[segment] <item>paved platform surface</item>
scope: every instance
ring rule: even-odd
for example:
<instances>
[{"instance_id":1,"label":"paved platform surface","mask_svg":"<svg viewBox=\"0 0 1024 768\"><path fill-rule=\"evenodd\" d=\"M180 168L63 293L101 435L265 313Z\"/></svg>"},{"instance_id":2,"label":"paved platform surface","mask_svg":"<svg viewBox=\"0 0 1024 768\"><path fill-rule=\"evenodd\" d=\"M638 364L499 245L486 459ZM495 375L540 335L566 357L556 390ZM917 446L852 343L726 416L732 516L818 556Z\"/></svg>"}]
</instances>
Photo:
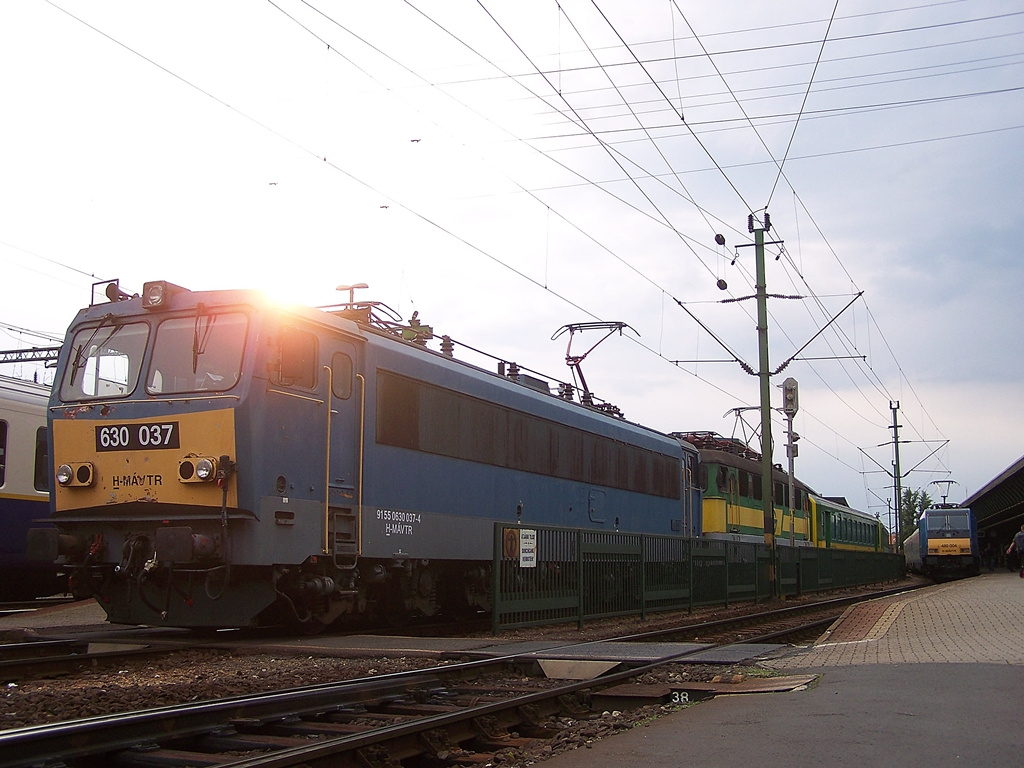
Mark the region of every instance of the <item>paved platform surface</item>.
<instances>
[{"instance_id":1,"label":"paved platform surface","mask_svg":"<svg viewBox=\"0 0 1024 768\"><path fill-rule=\"evenodd\" d=\"M787 693L720 696L575 751L558 755L543 763L543 768L617 768L639 763L648 768L702 766L781 768L827 765L831 768L941 768L947 766L1018 766L1024 763L1024 580L1006 571L922 589L904 596L865 603L850 609L813 647L784 653L762 663L790 674L799 671L818 673L817 681L805 689Z\"/></svg>"},{"instance_id":2,"label":"paved platform surface","mask_svg":"<svg viewBox=\"0 0 1024 768\"><path fill-rule=\"evenodd\" d=\"M867 664L921 663L926 662L1024 664L1024 581L1014 572L999 572L921 589L907 595L871 601L853 607L809 649L770 663L777 668L801 668Z\"/></svg>"}]
</instances>

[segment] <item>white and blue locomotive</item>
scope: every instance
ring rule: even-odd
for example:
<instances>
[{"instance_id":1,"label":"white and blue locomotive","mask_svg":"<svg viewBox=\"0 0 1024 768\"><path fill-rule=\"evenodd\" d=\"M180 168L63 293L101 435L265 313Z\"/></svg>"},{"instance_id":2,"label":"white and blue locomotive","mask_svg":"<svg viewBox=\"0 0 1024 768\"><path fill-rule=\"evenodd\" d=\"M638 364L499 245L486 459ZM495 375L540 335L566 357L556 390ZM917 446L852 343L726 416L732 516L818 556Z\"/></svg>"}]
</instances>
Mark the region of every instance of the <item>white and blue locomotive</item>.
<instances>
[{"instance_id":1,"label":"white and blue locomotive","mask_svg":"<svg viewBox=\"0 0 1024 768\"><path fill-rule=\"evenodd\" d=\"M980 571L981 557L976 517L970 508L943 503L934 505L923 511L917 529L904 541L904 550L908 570L939 579L979 575Z\"/></svg>"},{"instance_id":2,"label":"white and blue locomotive","mask_svg":"<svg viewBox=\"0 0 1024 768\"><path fill-rule=\"evenodd\" d=\"M226 627L288 622L315 628L348 617L488 609L495 520L689 536L701 531L701 495L695 479L697 450L691 445L539 387L512 367L499 374L455 360L447 343L440 352L426 348L427 330L378 322L372 303L343 305L333 309L283 308L250 291L192 292L165 282L151 282L136 297L110 290L111 301L81 310L62 345L50 407L54 529L32 531L32 549L39 558L60 561L71 573L75 594L96 596L111 622L191 627Z\"/></svg>"}]
</instances>

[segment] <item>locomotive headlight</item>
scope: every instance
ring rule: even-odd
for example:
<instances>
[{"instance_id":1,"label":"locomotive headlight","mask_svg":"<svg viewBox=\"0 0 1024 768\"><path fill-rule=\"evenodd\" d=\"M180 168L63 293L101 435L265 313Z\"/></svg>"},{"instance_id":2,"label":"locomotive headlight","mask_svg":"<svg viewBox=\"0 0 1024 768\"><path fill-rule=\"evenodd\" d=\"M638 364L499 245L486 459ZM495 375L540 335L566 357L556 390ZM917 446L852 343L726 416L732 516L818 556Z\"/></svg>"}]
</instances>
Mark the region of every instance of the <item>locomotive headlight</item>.
<instances>
[{"instance_id":1,"label":"locomotive headlight","mask_svg":"<svg viewBox=\"0 0 1024 768\"><path fill-rule=\"evenodd\" d=\"M74 473L71 466L67 464L61 464L56 471L56 478L59 485L68 487L74 478Z\"/></svg>"},{"instance_id":2,"label":"locomotive headlight","mask_svg":"<svg viewBox=\"0 0 1024 768\"><path fill-rule=\"evenodd\" d=\"M178 473L179 481L185 483L203 483L215 481L218 470L218 460L211 457L190 457L180 460Z\"/></svg>"},{"instance_id":3,"label":"locomotive headlight","mask_svg":"<svg viewBox=\"0 0 1024 768\"><path fill-rule=\"evenodd\" d=\"M147 308L158 308L164 303L166 296L166 288L164 282L149 282L144 285L143 296L143 306Z\"/></svg>"},{"instance_id":4,"label":"locomotive headlight","mask_svg":"<svg viewBox=\"0 0 1024 768\"><path fill-rule=\"evenodd\" d=\"M216 465L213 459L207 458L203 458L197 462L195 471L198 478L203 481L207 481L212 480L216 472Z\"/></svg>"},{"instance_id":5,"label":"locomotive headlight","mask_svg":"<svg viewBox=\"0 0 1024 768\"><path fill-rule=\"evenodd\" d=\"M161 309L166 307L170 298L173 293L186 290L181 287L165 281L153 281L144 283L142 294L142 306L148 310Z\"/></svg>"},{"instance_id":6,"label":"locomotive headlight","mask_svg":"<svg viewBox=\"0 0 1024 768\"><path fill-rule=\"evenodd\" d=\"M58 484L63 487L76 486L92 486L94 478L94 470L93 465L89 462L82 462L80 463L69 463L61 464L57 469L55 475Z\"/></svg>"}]
</instances>

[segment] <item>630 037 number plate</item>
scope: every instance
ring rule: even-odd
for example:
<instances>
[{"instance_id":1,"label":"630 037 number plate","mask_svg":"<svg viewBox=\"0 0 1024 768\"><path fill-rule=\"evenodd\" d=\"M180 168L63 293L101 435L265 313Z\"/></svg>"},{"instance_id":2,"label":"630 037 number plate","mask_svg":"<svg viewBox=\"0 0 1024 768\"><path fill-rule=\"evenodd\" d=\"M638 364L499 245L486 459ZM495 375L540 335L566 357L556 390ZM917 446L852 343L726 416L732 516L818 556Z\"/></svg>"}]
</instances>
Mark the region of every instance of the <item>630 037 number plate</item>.
<instances>
[{"instance_id":1,"label":"630 037 number plate","mask_svg":"<svg viewBox=\"0 0 1024 768\"><path fill-rule=\"evenodd\" d=\"M180 447L178 421L140 424L112 424L95 427L96 447L97 452L130 450L175 449Z\"/></svg>"}]
</instances>

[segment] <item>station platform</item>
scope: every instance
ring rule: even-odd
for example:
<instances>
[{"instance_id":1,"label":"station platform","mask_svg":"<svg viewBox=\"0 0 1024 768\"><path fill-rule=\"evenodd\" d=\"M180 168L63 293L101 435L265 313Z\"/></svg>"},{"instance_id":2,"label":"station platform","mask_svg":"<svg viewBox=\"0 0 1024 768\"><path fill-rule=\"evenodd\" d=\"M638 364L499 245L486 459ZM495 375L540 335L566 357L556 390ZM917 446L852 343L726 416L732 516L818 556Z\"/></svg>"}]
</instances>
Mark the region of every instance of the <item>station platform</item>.
<instances>
[{"instance_id":1,"label":"station platform","mask_svg":"<svg viewBox=\"0 0 1024 768\"><path fill-rule=\"evenodd\" d=\"M792 692L719 696L594 743L591 747L557 755L542 763L545 768L614 768L637 763L649 768L756 765L761 768L827 765L831 768L861 768L866 764L886 768L1021 765L1024 740L1024 581L1014 572L1001 571L854 606L811 647L787 650L759 663L789 675L799 672L816 674L816 681Z\"/></svg>"}]
</instances>

